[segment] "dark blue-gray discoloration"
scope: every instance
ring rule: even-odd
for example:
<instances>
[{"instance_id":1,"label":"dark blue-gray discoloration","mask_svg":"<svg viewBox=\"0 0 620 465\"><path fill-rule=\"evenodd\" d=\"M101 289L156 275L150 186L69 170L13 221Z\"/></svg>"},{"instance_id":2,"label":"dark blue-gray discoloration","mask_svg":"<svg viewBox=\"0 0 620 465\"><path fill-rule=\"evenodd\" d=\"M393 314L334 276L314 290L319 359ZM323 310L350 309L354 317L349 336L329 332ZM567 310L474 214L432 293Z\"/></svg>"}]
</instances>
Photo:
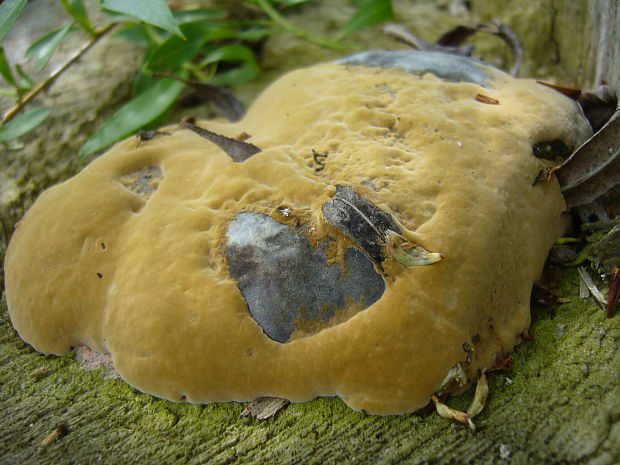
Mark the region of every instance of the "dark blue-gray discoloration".
<instances>
[{"instance_id":1,"label":"dark blue-gray discoloration","mask_svg":"<svg viewBox=\"0 0 620 465\"><path fill-rule=\"evenodd\" d=\"M443 53L409 50L376 50L362 52L337 60L336 63L342 64L361 65L372 67L392 68L397 67L411 74L418 74L431 73L442 79L453 82L471 82L485 87L489 85L492 78L485 70L485 66L477 60L471 58Z\"/></svg>"},{"instance_id":2,"label":"dark blue-gray discoloration","mask_svg":"<svg viewBox=\"0 0 620 465\"><path fill-rule=\"evenodd\" d=\"M353 303L360 303L367 306L377 301L384 292L385 286L383 279L374 269L372 262L360 250L348 248L345 255L345 271L337 264L327 265L324 247L312 247L308 239L299 228L292 228L264 215L246 212L240 214L229 225L227 233L226 255L229 263L231 276L236 279L253 318L270 338L280 342L287 342L295 329L295 323L298 318L311 326L326 323L338 309L344 309Z\"/></svg>"}]
</instances>

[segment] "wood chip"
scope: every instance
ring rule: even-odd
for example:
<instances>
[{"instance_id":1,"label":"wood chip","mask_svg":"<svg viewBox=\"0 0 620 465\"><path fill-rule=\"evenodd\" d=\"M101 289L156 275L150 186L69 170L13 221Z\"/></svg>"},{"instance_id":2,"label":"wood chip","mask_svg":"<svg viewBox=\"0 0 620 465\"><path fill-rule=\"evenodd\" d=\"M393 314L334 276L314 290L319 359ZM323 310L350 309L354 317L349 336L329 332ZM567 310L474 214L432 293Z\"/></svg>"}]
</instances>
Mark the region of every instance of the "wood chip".
<instances>
[{"instance_id":1,"label":"wood chip","mask_svg":"<svg viewBox=\"0 0 620 465\"><path fill-rule=\"evenodd\" d=\"M273 397L259 397L250 403L241 414L241 416L251 416L260 420L264 420L272 417L280 410L290 403L288 399Z\"/></svg>"}]
</instances>

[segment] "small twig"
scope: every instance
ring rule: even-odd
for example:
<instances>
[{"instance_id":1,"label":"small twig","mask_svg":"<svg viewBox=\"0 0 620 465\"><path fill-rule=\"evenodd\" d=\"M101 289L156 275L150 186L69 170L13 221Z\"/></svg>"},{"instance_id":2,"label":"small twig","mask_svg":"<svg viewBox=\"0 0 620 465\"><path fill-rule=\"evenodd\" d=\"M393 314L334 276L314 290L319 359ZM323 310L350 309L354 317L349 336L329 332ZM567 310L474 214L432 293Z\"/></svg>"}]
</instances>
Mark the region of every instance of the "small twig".
<instances>
[{"instance_id":1,"label":"small twig","mask_svg":"<svg viewBox=\"0 0 620 465\"><path fill-rule=\"evenodd\" d=\"M393 36L397 40L415 49L420 50L429 50L433 45L418 37L410 32L404 27L402 25L394 23L388 23L383 27L383 31L385 34Z\"/></svg>"},{"instance_id":2,"label":"small twig","mask_svg":"<svg viewBox=\"0 0 620 465\"><path fill-rule=\"evenodd\" d=\"M299 37L312 43L330 48L336 50L343 50L348 48L332 41L317 38L310 35L304 30L295 26L285 18L273 7L269 1L265 0L256 0L256 3L273 22L281 27L286 31L295 34Z\"/></svg>"},{"instance_id":3,"label":"small twig","mask_svg":"<svg viewBox=\"0 0 620 465\"><path fill-rule=\"evenodd\" d=\"M70 66L87 52L94 44L111 30L114 26L114 24L110 24L106 26L81 47L72 57L57 69L49 76L26 94L23 97L20 102L11 108L3 115L2 124L5 124L16 116L16 114L20 111L41 92L45 90Z\"/></svg>"},{"instance_id":4,"label":"small twig","mask_svg":"<svg viewBox=\"0 0 620 465\"><path fill-rule=\"evenodd\" d=\"M463 56L470 56L474 45L461 45L461 42L475 32L483 32L495 35L505 42L509 47L514 59L510 72L511 76L516 76L521 66L523 58L523 49L520 41L516 34L507 26L497 19L494 19L492 24L479 24L475 26L460 26L446 34L435 44L427 42L408 31L402 25L391 23L383 27L383 32L394 37L395 39L408 45L415 49L426 51L451 53ZM458 40L454 40L454 31L458 31ZM449 40L446 36L450 36Z\"/></svg>"}]
</instances>

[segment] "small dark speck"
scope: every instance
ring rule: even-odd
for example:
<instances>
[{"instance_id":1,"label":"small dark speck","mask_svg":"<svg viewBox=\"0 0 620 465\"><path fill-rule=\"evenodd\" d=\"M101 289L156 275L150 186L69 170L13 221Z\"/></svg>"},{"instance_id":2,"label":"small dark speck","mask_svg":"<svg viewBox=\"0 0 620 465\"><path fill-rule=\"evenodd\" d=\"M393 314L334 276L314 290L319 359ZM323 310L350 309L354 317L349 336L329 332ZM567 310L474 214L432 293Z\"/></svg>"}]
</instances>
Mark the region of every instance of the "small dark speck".
<instances>
[{"instance_id":1,"label":"small dark speck","mask_svg":"<svg viewBox=\"0 0 620 465\"><path fill-rule=\"evenodd\" d=\"M102 274L98 272L96 273L98 277L99 278L101 279L102 278Z\"/></svg>"},{"instance_id":2,"label":"small dark speck","mask_svg":"<svg viewBox=\"0 0 620 465\"><path fill-rule=\"evenodd\" d=\"M103 241L101 244L101 246L102 250L106 250L106 245Z\"/></svg>"}]
</instances>

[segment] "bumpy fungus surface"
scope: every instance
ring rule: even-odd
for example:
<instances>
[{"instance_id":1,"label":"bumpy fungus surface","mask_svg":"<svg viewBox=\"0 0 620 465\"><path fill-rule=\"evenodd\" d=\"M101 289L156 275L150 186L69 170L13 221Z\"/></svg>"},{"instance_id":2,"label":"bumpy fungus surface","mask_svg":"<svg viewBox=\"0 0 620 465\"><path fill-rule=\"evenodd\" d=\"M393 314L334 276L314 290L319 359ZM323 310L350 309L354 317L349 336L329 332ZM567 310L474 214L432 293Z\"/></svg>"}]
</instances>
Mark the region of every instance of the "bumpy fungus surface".
<instances>
[{"instance_id":1,"label":"bumpy fungus surface","mask_svg":"<svg viewBox=\"0 0 620 465\"><path fill-rule=\"evenodd\" d=\"M455 366L461 372L451 389L462 390L478 370L492 366L498 353L510 351L529 322L529 295L552 243L563 231L565 205L556 180L532 184L540 170L552 162L533 156L533 145L558 139L573 148L589 136L589 126L575 102L530 80L518 80L472 61L441 55L438 76L428 72L429 55L408 51L397 58L424 64L404 70L398 62L375 61L367 67L359 56L342 63L323 64L287 74L266 90L239 123L201 122L202 127L230 138L242 137L262 151L237 163L218 146L186 128L165 128L168 134L137 144L135 138L119 143L74 178L44 192L22 220L8 248L5 264L8 308L14 325L23 339L42 352L60 354L79 344L110 353L121 376L140 390L176 401L204 402L253 399L263 395L284 397L296 402L338 394L353 408L377 414L409 413L425 405ZM433 265L404 267L388 253L379 264L354 239L325 219L322 208L335 197L337 185L351 188L362 200L389 214L405 238L445 257ZM464 70L453 74L451 64Z\"/></svg>"}]
</instances>

